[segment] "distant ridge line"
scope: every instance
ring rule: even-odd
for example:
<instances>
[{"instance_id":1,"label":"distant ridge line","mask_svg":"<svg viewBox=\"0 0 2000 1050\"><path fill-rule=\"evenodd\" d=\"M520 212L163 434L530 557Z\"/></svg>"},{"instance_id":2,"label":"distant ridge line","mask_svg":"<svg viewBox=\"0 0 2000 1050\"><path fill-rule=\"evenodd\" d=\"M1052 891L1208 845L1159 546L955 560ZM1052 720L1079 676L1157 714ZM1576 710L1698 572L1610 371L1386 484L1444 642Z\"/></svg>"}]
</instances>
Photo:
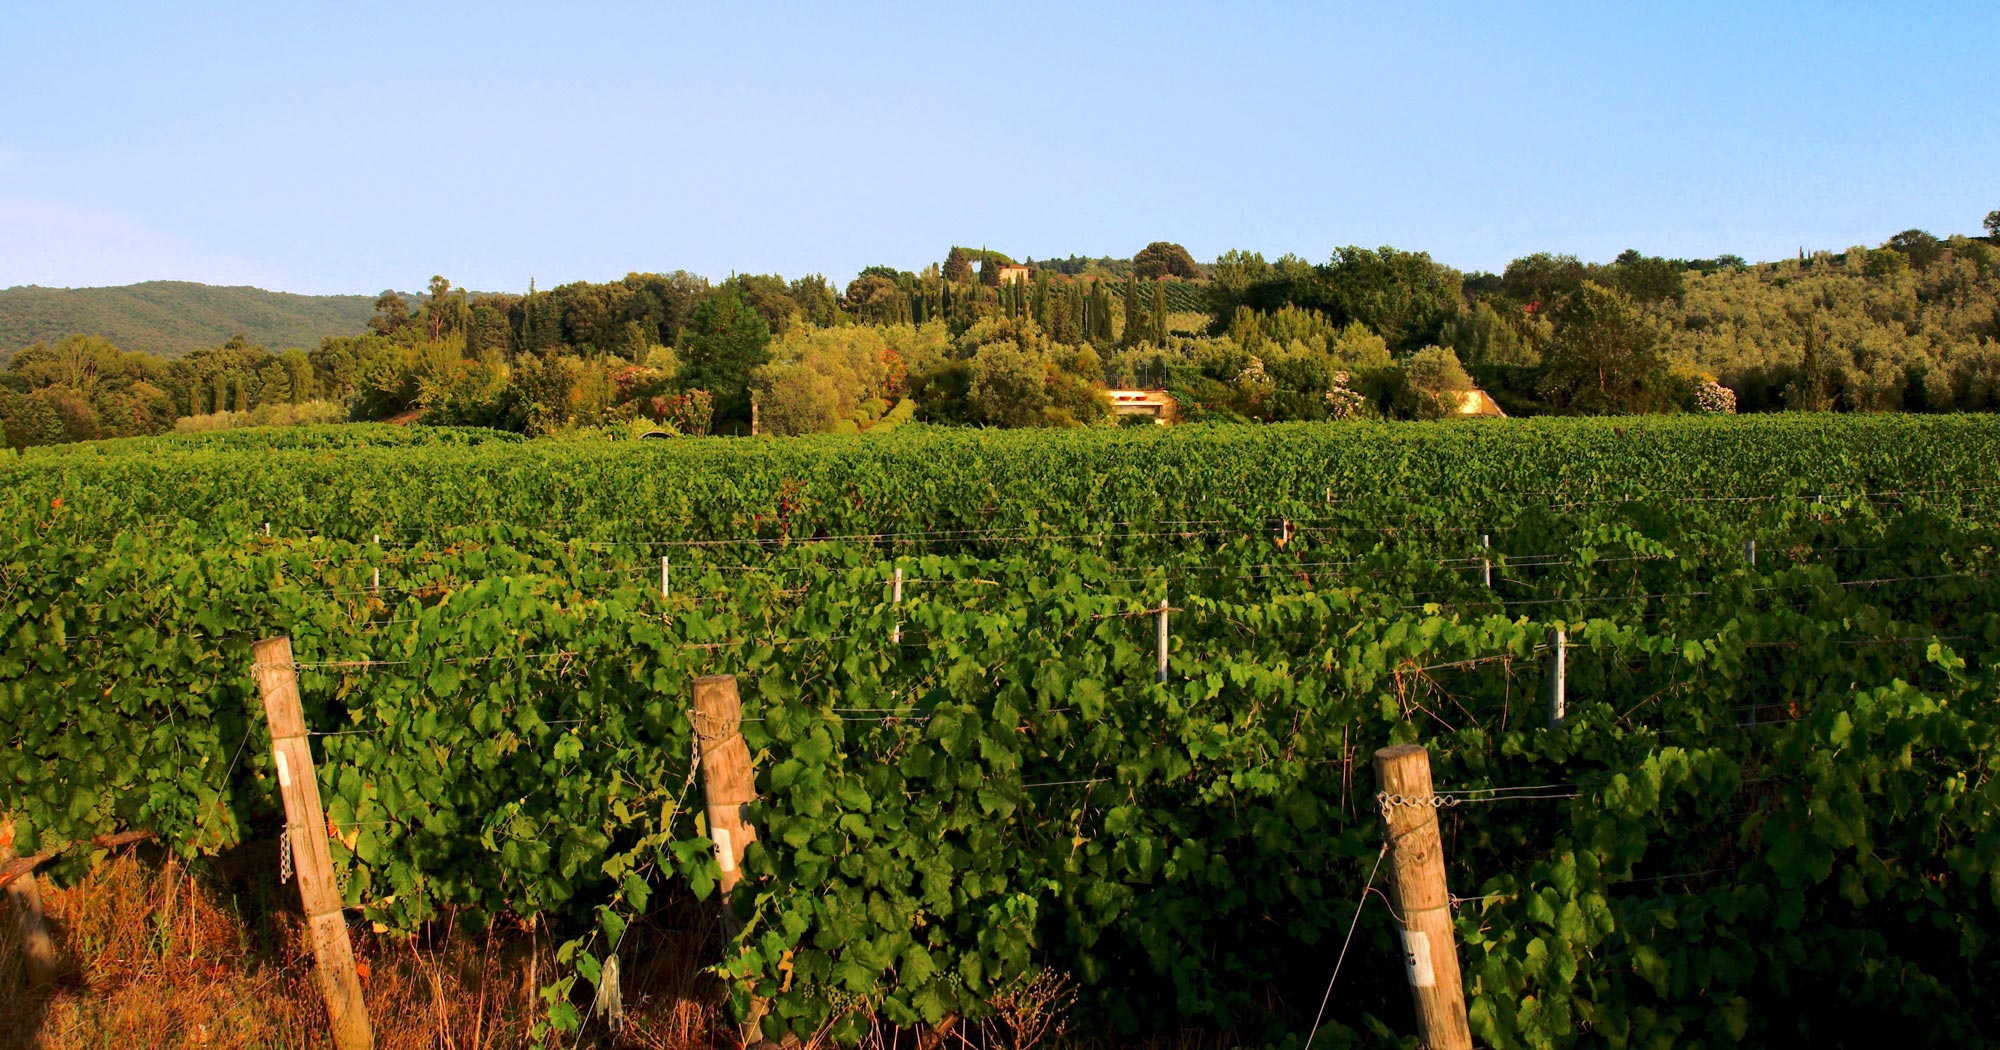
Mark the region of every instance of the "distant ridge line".
<instances>
[{"instance_id":1,"label":"distant ridge line","mask_svg":"<svg viewBox=\"0 0 2000 1050\"><path fill-rule=\"evenodd\" d=\"M176 357L201 348L219 346L239 332L250 342L270 348L315 347L326 336L361 334L374 311L375 295L314 295L271 291L251 286L218 286L194 282L158 280L129 285L85 288L54 288L26 285L0 289L0 351L12 351L37 342L52 343L74 333L98 334L124 349Z\"/></svg>"}]
</instances>

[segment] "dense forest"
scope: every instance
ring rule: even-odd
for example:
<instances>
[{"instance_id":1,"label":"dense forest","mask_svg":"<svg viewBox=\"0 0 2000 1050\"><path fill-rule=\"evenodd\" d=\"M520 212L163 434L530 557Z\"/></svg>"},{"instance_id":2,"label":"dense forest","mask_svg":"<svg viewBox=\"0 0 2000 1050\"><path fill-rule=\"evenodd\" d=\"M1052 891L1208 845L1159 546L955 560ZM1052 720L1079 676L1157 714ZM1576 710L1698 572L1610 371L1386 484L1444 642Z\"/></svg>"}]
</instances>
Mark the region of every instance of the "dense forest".
<instances>
[{"instance_id":1,"label":"dense forest","mask_svg":"<svg viewBox=\"0 0 2000 1050\"><path fill-rule=\"evenodd\" d=\"M181 281L152 281L133 285L98 288L49 288L29 286L0 289L0 354L38 342L53 343L72 333L100 335L121 347L171 357L206 347L216 347L237 333L255 343L283 347L316 345L322 337L360 332L373 311L374 295L303 295L268 291L251 287L221 287Z\"/></svg>"},{"instance_id":2,"label":"dense forest","mask_svg":"<svg viewBox=\"0 0 2000 1050\"><path fill-rule=\"evenodd\" d=\"M1169 391L1183 421L1441 417L1459 412L1468 391L1483 388L1509 415L1759 411L2000 411L2000 211L1990 214L1983 239L1904 230L1880 245L1754 264L1735 257L1676 261L1628 251L1605 265L1544 253L1513 260L1501 273L1463 273L1416 251L1342 247L1324 262L1232 251L1203 266L1178 245L1157 241L1126 259L1015 260L995 250L957 247L919 272L872 266L840 289L821 276L736 275L718 283L678 270L515 293L470 293L437 276L423 295L380 294L362 331L275 350L242 334L173 358L131 351L98 334L75 334L14 349L0 372L0 425L10 446L248 425L383 419L505 428L539 435L588 426L703 433L876 432L908 421L1008 427L1106 425L1117 422L1107 388L1142 387Z\"/></svg>"}]
</instances>

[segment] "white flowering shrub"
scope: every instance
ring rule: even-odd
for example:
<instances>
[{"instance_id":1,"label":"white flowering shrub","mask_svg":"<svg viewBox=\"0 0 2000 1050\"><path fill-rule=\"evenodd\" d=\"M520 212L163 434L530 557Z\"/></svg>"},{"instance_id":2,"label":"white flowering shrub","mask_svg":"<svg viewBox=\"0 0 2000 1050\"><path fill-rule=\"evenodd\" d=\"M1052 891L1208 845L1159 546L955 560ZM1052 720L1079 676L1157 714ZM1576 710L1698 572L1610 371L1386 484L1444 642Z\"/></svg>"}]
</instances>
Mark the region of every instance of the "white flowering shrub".
<instances>
[{"instance_id":1,"label":"white flowering shrub","mask_svg":"<svg viewBox=\"0 0 2000 1050\"><path fill-rule=\"evenodd\" d=\"M1734 391L1712 380L1704 379L1698 385L1695 392L1695 403L1698 410L1704 413L1719 414L1734 414L1736 410L1736 395Z\"/></svg>"}]
</instances>

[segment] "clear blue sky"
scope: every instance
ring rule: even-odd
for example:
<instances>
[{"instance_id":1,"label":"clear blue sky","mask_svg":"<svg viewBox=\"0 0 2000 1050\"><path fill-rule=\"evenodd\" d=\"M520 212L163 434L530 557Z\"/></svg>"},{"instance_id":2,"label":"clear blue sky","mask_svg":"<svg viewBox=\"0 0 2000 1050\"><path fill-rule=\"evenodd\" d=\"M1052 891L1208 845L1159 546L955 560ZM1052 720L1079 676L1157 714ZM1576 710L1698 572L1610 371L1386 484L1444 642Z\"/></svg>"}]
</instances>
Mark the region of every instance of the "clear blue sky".
<instances>
[{"instance_id":1,"label":"clear blue sky","mask_svg":"<svg viewBox=\"0 0 2000 1050\"><path fill-rule=\"evenodd\" d=\"M1467 269L1493 269L1536 249L1606 259L1626 247L1683 258L1731 252L1755 259L1880 241L1906 227L1970 233L2000 201L2000 5L1689 4L859 4L299 5L0 3L0 284L91 285L169 277L320 293L420 288L434 272L476 289L507 290L649 270L823 272L841 283L873 262L915 269L961 242L1023 256L1129 254L1153 239L1179 240L1203 261L1234 247L1322 259L1339 244L1396 244Z\"/></svg>"}]
</instances>

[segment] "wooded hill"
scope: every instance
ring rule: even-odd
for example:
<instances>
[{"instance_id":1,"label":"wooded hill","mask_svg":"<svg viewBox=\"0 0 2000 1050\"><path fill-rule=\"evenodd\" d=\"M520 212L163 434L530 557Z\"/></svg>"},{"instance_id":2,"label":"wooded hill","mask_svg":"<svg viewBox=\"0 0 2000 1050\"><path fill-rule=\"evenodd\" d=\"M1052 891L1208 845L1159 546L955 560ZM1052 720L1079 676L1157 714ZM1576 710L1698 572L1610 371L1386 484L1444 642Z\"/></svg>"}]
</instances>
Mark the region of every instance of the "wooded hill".
<instances>
[{"instance_id":1,"label":"wooded hill","mask_svg":"<svg viewBox=\"0 0 2000 1050\"><path fill-rule=\"evenodd\" d=\"M125 286L69 289L26 286L0 289L0 348L14 350L38 342L52 344L76 332L102 336L122 348L173 357L201 348L215 348L239 332L254 344L276 347L313 347L328 335L354 335L364 331L376 303L373 295L298 295L242 286L214 286L182 281L154 281Z\"/></svg>"},{"instance_id":2,"label":"wooded hill","mask_svg":"<svg viewBox=\"0 0 2000 1050\"><path fill-rule=\"evenodd\" d=\"M1351 417L1421 419L1457 414L1476 386L1509 415L1767 411L2000 412L2000 237L1935 236L1912 228L1882 243L1752 265L1736 256L1680 261L1629 251L1602 265L1548 252L1519 257L1498 273L1464 273L1419 252L1345 245L1323 262L1234 251L1201 268L1181 246L1159 241L1135 253L1122 280L1094 275L1103 260L1075 260L1082 273L1021 265L996 250L958 247L920 272L869 266L841 291L824 277L737 274L718 284L681 270L511 293L472 293L437 275L422 298L387 293L358 309L345 334L271 334L226 316L214 330L245 333L168 359L98 335L75 334L0 353L0 436L16 447L191 428L399 418L545 434L572 428L669 426L683 433L802 433L869 427L903 401L918 422L1005 427L1115 424L1108 387L1165 388L1181 421L1285 421ZM188 285L196 291L326 303L330 300Z\"/></svg>"}]
</instances>

